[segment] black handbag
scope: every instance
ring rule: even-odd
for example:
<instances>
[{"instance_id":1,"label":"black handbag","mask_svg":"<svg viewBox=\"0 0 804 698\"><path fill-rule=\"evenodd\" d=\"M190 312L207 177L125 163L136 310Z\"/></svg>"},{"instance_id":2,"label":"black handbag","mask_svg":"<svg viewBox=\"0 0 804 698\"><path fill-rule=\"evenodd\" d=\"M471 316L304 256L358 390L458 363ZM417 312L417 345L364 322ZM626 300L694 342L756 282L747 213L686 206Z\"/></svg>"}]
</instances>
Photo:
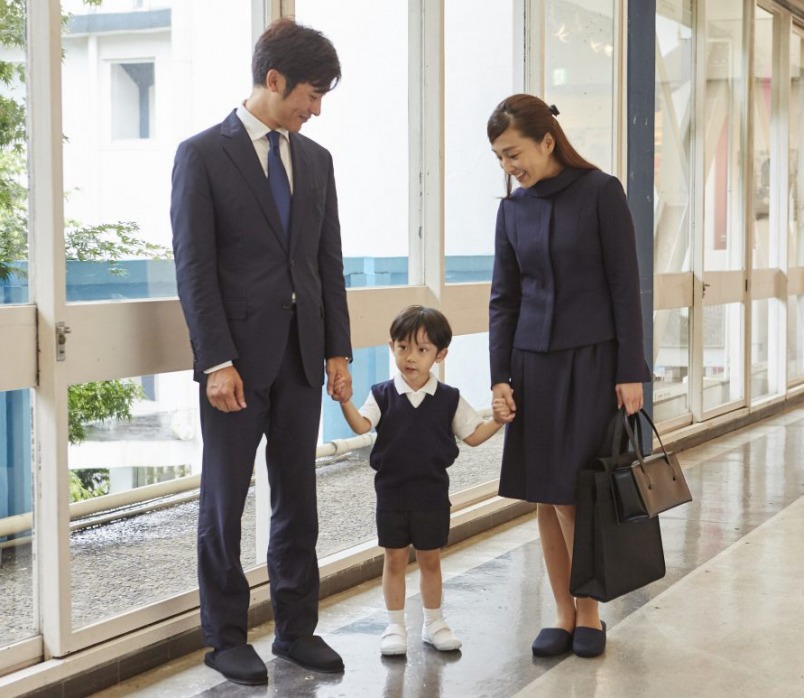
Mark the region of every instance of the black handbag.
<instances>
[{"instance_id":1,"label":"black handbag","mask_svg":"<svg viewBox=\"0 0 804 698\"><path fill-rule=\"evenodd\" d=\"M676 455L672 453L668 454L651 419L643 409L638 414L628 417L621 411L621 421L627 434L634 458L630 464L618 463L612 473L612 481L619 520L623 522L632 522L656 516L660 513L691 501L692 497ZM648 422L660 445L661 453L645 457L642 453L642 437L640 415ZM632 421L636 428L636 434L632 425Z\"/></svg>"},{"instance_id":2,"label":"black handbag","mask_svg":"<svg viewBox=\"0 0 804 698\"><path fill-rule=\"evenodd\" d=\"M659 519L647 517L630 523L620 523L613 488L612 474L616 467L634 463L635 452L623 451L623 438L616 438L611 440L611 454L594 459L580 470L576 485L576 513L570 585L570 593L577 597L590 597L604 603L664 577L666 571ZM616 423L622 423L619 413L612 422L608 433L617 433Z\"/></svg>"}]
</instances>

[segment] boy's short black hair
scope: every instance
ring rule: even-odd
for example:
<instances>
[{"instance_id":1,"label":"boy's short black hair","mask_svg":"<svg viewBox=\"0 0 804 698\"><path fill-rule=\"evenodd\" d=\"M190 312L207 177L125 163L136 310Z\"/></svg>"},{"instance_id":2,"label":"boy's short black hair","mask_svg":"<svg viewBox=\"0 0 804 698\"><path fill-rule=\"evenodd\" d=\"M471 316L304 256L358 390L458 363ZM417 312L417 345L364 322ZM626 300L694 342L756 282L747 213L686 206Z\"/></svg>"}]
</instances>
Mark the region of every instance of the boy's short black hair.
<instances>
[{"instance_id":1,"label":"boy's short black hair","mask_svg":"<svg viewBox=\"0 0 804 698\"><path fill-rule=\"evenodd\" d=\"M391 341L406 341L416 338L420 329L424 330L430 342L436 347L439 352L448 347L452 338L452 330L446 317L439 311L433 308L416 305L411 305L400 311L393 321L390 328Z\"/></svg>"},{"instance_id":2,"label":"boy's short black hair","mask_svg":"<svg viewBox=\"0 0 804 698\"><path fill-rule=\"evenodd\" d=\"M252 59L252 76L254 86L264 85L268 71L274 68L286 78L285 97L300 83L309 83L320 93L325 93L335 87L341 76L341 69L337 53L331 41L319 31L296 23L293 19L284 18L273 21L256 42Z\"/></svg>"}]
</instances>

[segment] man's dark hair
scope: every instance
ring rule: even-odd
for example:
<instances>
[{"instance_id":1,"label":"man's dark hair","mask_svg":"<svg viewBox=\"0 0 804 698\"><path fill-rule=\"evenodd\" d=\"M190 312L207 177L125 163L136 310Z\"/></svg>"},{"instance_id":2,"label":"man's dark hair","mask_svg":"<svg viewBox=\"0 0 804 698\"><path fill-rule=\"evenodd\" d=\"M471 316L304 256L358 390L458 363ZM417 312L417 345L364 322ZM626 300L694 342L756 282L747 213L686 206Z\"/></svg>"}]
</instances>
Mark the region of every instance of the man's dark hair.
<instances>
[{"instance_id":1,"label":"man's dark hair","mask_svg":"<svg viewBox=\"0 0 804 698\"><path fill-rule=\"evenodd\" d=\"M274 69L283 75L286 80L285 97L300 83L310 83L319 93L325 93L334 88L340 79L341 71L339 60L332 42L320 32L311 28L298 24L290 18L283 18L272 22L256 43L252 59L253 85L258 86L264 85L268 71Z\"/></svg>"},{"instance_id":2,"label":"man's dark hair","mask_svg":"<svg viewBox=\"0 0 804 698\"><path fill-rule=\"evenodd\" d=\"M438 352L448 347L452 338L452 330L445 316L439 311L433 308L416 305L412 305L403 309L392 322L390 329L391 340L396 342L415 340L420 329L424 330L430 342L436 347Z\"/></svg>"}]
</instances>

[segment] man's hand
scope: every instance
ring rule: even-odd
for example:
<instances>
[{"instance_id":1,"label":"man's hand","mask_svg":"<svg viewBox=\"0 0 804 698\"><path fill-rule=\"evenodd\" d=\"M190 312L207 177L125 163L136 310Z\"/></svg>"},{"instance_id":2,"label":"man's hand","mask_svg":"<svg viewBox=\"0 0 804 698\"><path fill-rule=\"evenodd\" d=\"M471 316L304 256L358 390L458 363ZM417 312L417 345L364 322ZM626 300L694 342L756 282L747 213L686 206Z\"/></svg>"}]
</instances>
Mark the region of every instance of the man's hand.
<instances>
[{"instance_id":1,"label":"man's hand","mask_svg":"<svg viewBox=\"0 0 804 698\"><path fill-rule=\"evenodd\" d=\"M246 403L244 397L244 391L243 382L238 372L234 366L226 366L207 375L206 394L211 405L223 412L236 412L246 408Z\"/></svg>"},{"instance_id":2,"label":"man's hand","mask_svg":"<svg viewBox=\"0 0 804 698\"><path fill-rule=\"evenodd\" d=\"M335 401L343 403L351 399L352 395L352 378L348 368L348 359L343 357L334 357L326 360L327 386L327 394Z\"/></svg>"}]
</instances>

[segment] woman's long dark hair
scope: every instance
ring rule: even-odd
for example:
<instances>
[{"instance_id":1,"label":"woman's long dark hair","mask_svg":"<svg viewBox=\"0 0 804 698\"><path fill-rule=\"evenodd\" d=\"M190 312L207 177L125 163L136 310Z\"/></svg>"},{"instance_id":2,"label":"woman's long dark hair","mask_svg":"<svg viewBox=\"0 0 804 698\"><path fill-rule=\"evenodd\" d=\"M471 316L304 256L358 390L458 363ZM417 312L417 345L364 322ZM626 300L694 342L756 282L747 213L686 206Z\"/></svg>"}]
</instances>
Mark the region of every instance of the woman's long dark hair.
<instances>
[{"instance_id":1,"label":"woman's long dark hair","mask_svg":"<svg viewBox=\"0 0 804 698\"><path fill-rule=\"evenodd\" d=\"M552 135L555 142L554 155L560 164L564 166L590 170L598 168L584 159L572 146L550 107L542 100L532 95L524 94L514 94L498 104L487 122L487 136L491 144L508 129L513 128L526 137L540 144L548 132ZM512 189L511 176L506 173L505 180L507 195L510 196Z\"/></svg>"}]
</instances>

